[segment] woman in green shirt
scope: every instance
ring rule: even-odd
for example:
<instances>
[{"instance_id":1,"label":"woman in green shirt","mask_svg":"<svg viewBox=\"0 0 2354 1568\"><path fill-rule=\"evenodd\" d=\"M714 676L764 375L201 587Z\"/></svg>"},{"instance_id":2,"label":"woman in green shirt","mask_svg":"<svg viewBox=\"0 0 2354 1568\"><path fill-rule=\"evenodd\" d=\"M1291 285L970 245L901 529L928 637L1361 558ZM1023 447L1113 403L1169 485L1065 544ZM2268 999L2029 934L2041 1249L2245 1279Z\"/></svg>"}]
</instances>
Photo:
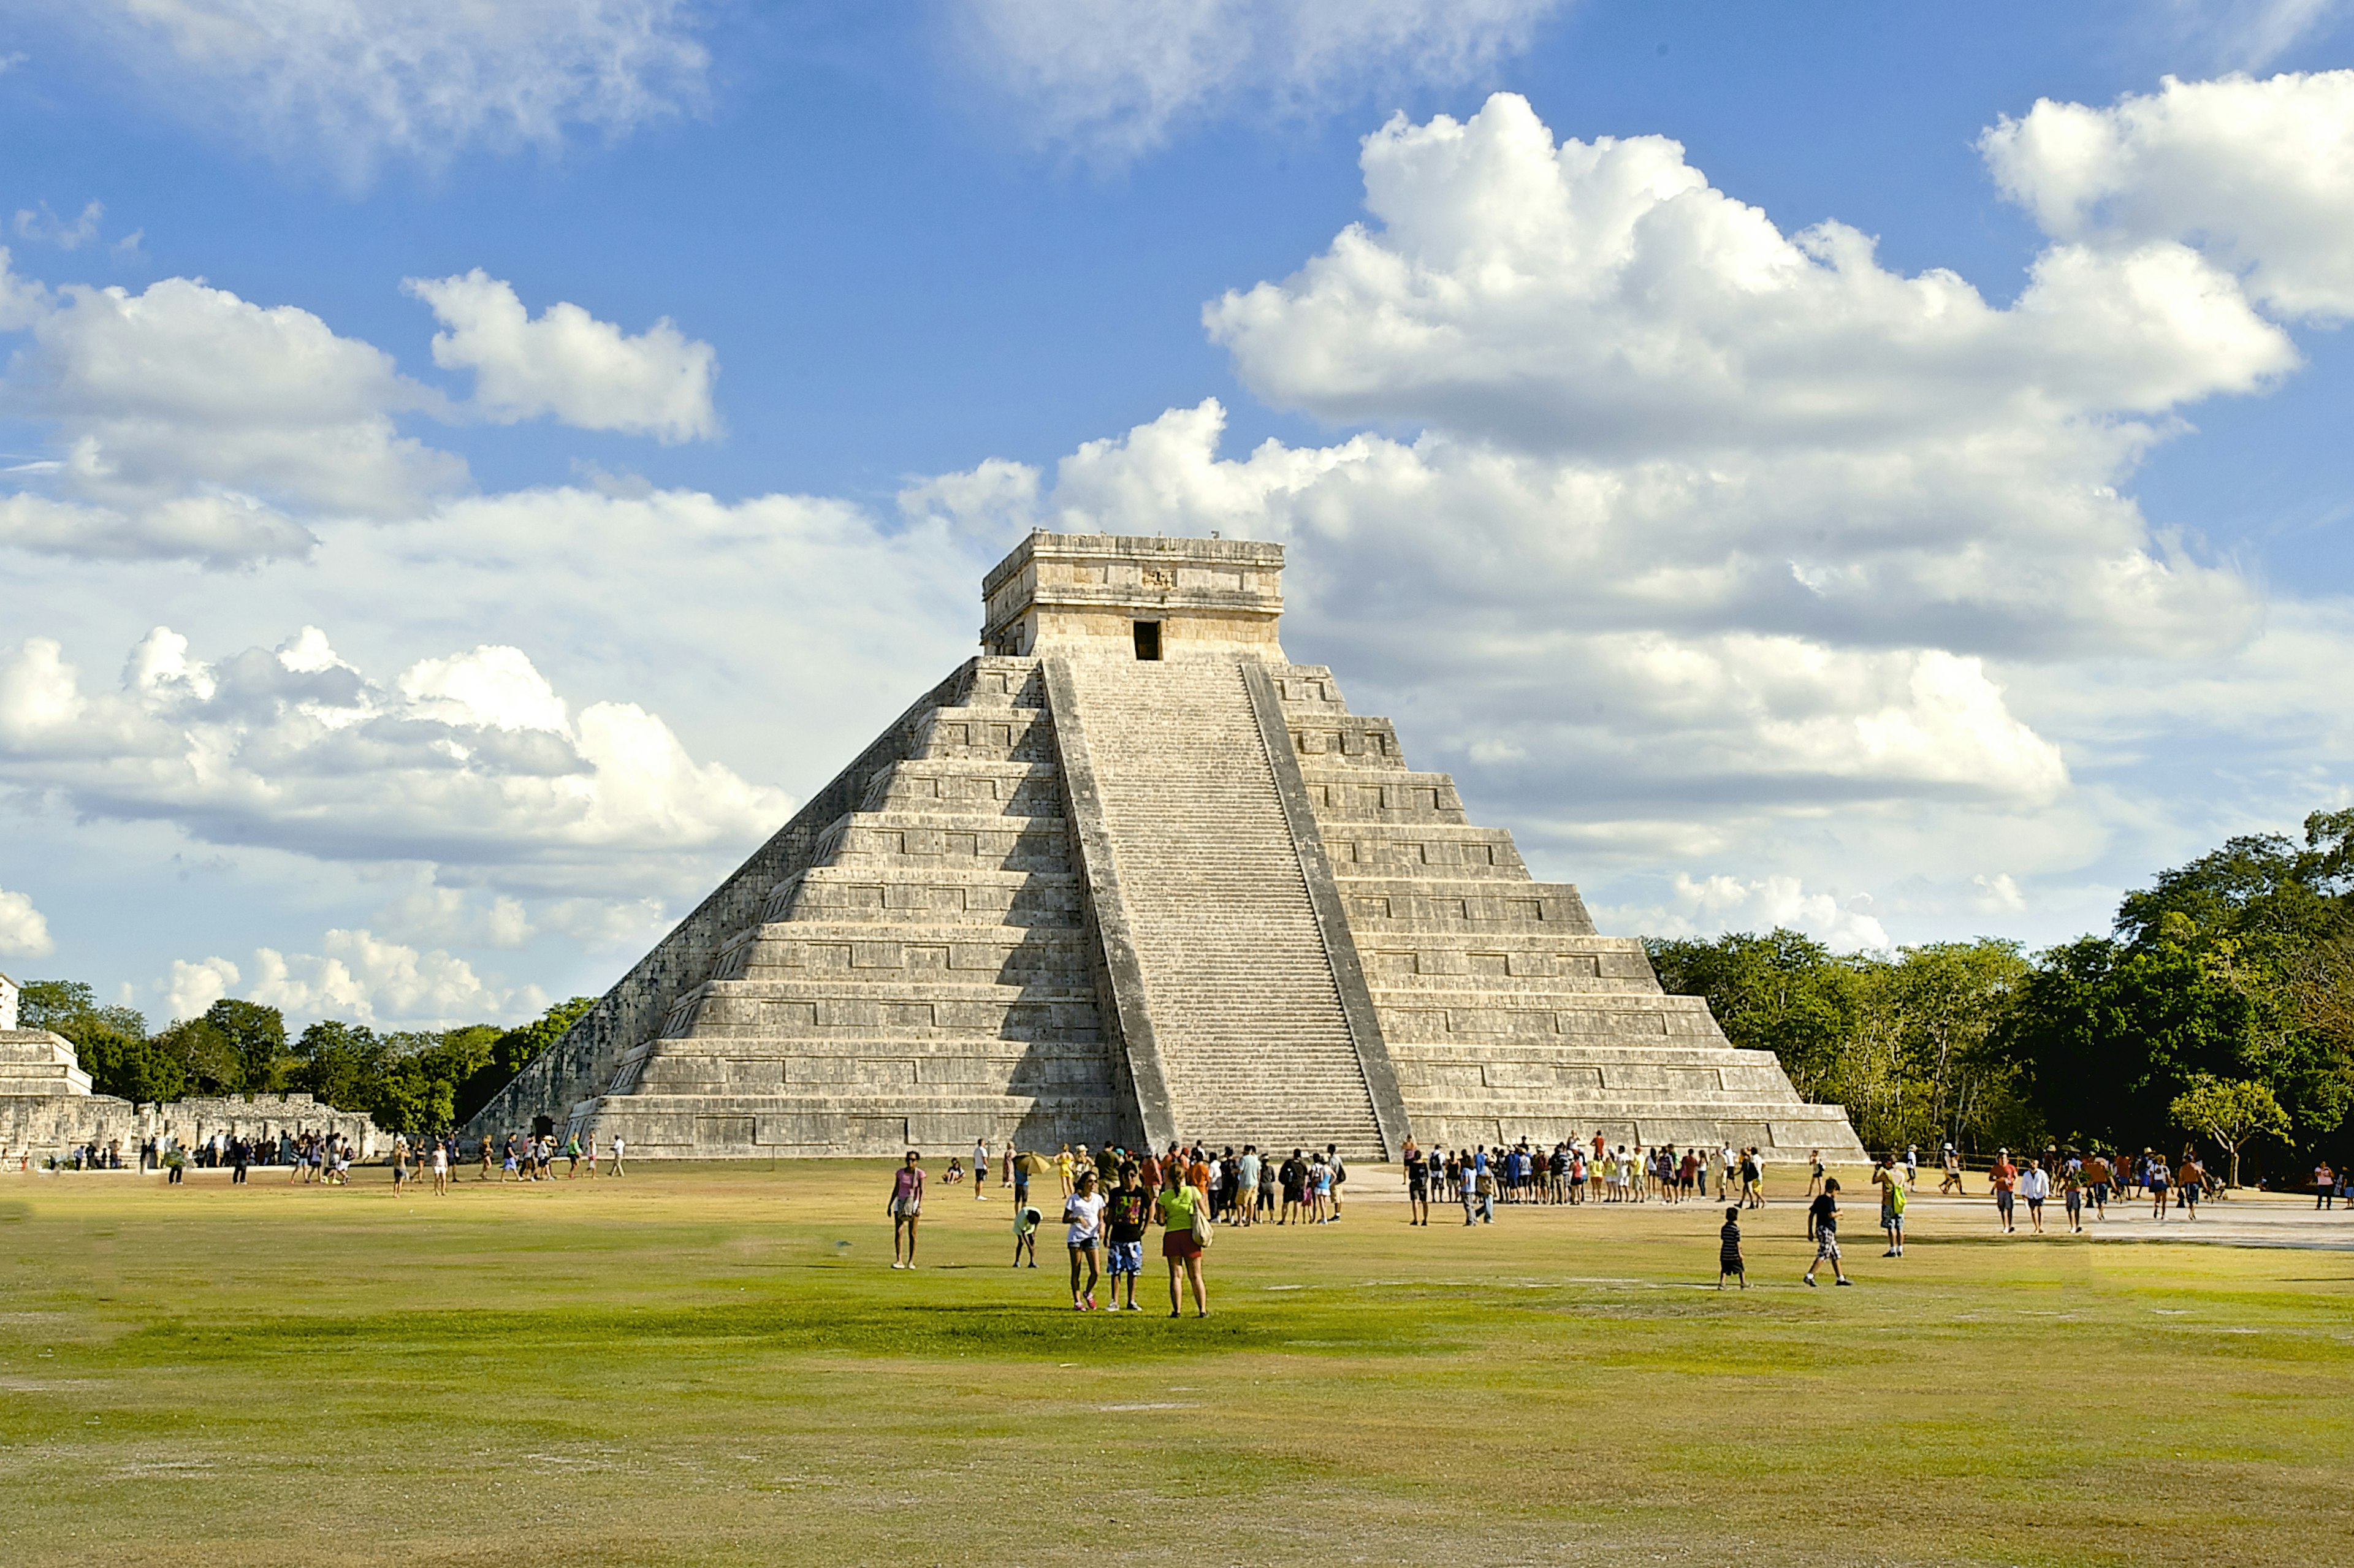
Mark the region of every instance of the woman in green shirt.
<instances>
[{"instance_id":1,"label":"woman in green shirt","mask_svg":"<svg viewBox=\"0 0 2354 1568\"><path fill-rule=\"evenodd\" d=\"M1203 1268L1203 1246L1197 1232L1208 1229L1207 1195L1199 1188L1181 1180L1171 1182L1159 1192L1154 1204L1154 1220L1164 1228L1163 1255L1169 1265L1169 1288L1172 1319L1181 1316L1181 1275L1189 1281L1199 1318L1208 1316Z\"/></svg>"}]
</instances>

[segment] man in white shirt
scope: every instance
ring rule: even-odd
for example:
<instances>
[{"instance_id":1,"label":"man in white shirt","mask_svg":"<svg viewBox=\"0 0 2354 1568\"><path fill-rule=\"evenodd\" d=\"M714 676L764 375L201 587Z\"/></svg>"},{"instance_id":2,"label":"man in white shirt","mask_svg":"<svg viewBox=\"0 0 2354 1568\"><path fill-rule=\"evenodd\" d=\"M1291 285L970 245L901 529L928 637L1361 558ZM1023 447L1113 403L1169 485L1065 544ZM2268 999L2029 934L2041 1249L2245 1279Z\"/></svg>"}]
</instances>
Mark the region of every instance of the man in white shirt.
<instances>
[{"instance_id":1,"label":"man in white shirt","mask_svg":"<svg viewBox=\"0 0 2354 1568\"><path fill-rule=\"evenodd\" d=\"M2037 1160L2031 1159L2020 1179L2019 1194L2027 1203L2033 1234L2041 1234L2043 1230L2041 1215L2044 1201L2051 1193L2051 1177Z\"/></svg>"},{"instance_id":2,"label":"man in white shirt","mask_svg":"<svg viewBox=\"0 0 2354 1568\"><path fill-rule=\"evenodd\" d=\"M976 1139L973 1151L972 1165L973 1190L976 1201L985 1201L985 1186L989 1170L990 1149L985 1135Z\"/></svg>"}]
</instances>

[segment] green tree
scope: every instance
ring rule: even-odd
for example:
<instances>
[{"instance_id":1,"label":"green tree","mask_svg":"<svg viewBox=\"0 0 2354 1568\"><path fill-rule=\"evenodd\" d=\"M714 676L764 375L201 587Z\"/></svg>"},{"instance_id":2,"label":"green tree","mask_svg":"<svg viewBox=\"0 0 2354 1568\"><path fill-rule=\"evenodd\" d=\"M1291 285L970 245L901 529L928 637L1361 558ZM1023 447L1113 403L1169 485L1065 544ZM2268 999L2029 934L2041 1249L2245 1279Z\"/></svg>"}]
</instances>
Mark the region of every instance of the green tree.
<instances>
[{"instance_id":1,"label":"green tree","mask_svg":"<svg viewBox=\"0 0 2354 1568\"><path fill-rule=\"evenodd\" d=\"M537 1020L512 1030L493 1033L487 1044L475 1032L452 1032L446 1042L463 1033L470 1036L462 1050L468 1056L488 1044L478 1064L459 1080L454 1118L459 1122L470 1120L527 1065L552 1046L595 1005L595 998L576 997L552 1006Z\"/></svg>"},{"instance_id":2,"label":"green tree","mask_svg":"<svg viewBox=\"0 0 2354 1568\"><path fill-rule=\"evenodd\" d=\"M2263 1133L2286 1137L2290 1129L2289 1118L2267 1086L2250 1080L2227 1080L2199 1074L2185 1091L2172 1100L2168 1113L2177 1127L2210 1138L2228 1152L2230 1186L2240 1187L2241 1150L2252 1138Z\"/></svg>"},{"instance_id":3,"label":"green tree","mask_svg":"<svg viewBox=\"0 0 2354 1568\"><path fill-rule=\"evenodd\" d=\"M22 1028L62 1033L61 1025L96 1012L94 991L87 982L66 980L35 980L22 985L19 1004L19 1022Z\"/></svg>"},{"instance_id":4,"label":"green tree","mask_svg":"<svg viewBox=\"0 0 2354 1568\"><path fill-rule=\"evenodd\" d=\"M1833 1097L1828 1091L1840 1072L1842 1045L1853 1034L1862 1000L1852 969L1837 960L1825 947L1800 933L1778 927L1767 935L1731 933L1715 940L1649 938L1645 942L1663 988L1673 993L1704 996L1729 1040L1738 1047L1772 1052L1802 1096L1817 1099Z\"/></svg>"},{"instance_id":5,"label":"green tree","mask_svg":"<svg viewBox=\"0 0 2354 1568\"><path fill-rule=\"evenodd\" d=\"M239 1086L249 1094L281 1091L293 1065L289 1052L284 1021L278 1008L248 1001L225 998L214 1002L203 1016L203 1021L228 1041L240 1061Z\"/></svg>"},{"instance_id":6,"label":"green tree","mask_svg":"<svg viewBox=\"0 0 2354 1568\"><path fill-rule=\"evenodd\" d=\"M295 1086L339 1110L368 1111L375 1104L388 1055L385 1043L369 1028L330 1020L313 1023L304 1030L293 1047Z\"/></svg>"},{"instance_id":7,"label":"green tree","mask_svg":"<svg viewBox=\"0 0 2354 1568\"><path fill-rule=\"evenodd\" d=\"M141 1033L123 1029L100 1011L69 1022L68 1027L58 1031L73 1042L82 1069L90 1075L94 1091L142 1103L169 1102L183 1097L189 1084L185 1067L169 1049Z\"/></svg>"},{"instance_id":8,"label":"green tree","mask_svg":"<svg viewBox=\"0 0 2354 1568\"><path fill-rule=\"evenodd\" d=\"M229 1038L203 1017L175 1023L153 1038L152 1046L170 1057L177 1065L188 1087L198 1094L220 1094L238 1090L244 1083L244 1061Z\"/></svg>"}]
</instances>

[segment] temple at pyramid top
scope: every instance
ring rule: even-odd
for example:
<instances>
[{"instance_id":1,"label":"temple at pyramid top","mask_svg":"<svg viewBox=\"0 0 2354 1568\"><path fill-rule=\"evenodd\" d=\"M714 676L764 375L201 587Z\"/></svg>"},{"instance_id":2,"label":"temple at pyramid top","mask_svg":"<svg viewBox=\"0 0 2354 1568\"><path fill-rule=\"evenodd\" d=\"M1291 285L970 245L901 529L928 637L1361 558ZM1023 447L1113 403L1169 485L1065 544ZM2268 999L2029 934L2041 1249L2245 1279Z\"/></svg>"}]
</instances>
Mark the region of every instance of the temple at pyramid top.
<instances>
[{"instance_id":1,"label":"temple at pyramid top","mask_svg":"<svg viewBox=\"0 0 2354 1568\"><path fill-rule=\"evenodd\" d=\"M1389 720L1351 713L1331 669L1290 662L1278 640L1283 547L1264 542L1035 533L985 576L982 652L923 694L474 1119L475 1134L535 1127L625 1136L632 1153L699 1157L896 1153L907 1147L1208 1144L1394 1158L1405 1142L1754 1146L1787 1159L1861 1154L1840 1109L1801 1102L1771 1054L1733 1049L1700 998L1663 994L1639 940L1599 935L1574 886L1532 880L1509 832L1471 823L1450 776L1410 768Z\"/></svg>"},{"instance_id":2,"label":"temple at pyramid top","mask_svg":"<svg viewBox=\"0 0 2354 1568\"><path fill-rule=\"evenodd\" d=\"M1036 529L982 578L986 612L981 644L991 654L1128 654L1145 660L1181 660L1203 656L1237 656L1282 661L1278 634L1283 546L1249 541L1056 534Z\"/></svg>"}]
</instances>

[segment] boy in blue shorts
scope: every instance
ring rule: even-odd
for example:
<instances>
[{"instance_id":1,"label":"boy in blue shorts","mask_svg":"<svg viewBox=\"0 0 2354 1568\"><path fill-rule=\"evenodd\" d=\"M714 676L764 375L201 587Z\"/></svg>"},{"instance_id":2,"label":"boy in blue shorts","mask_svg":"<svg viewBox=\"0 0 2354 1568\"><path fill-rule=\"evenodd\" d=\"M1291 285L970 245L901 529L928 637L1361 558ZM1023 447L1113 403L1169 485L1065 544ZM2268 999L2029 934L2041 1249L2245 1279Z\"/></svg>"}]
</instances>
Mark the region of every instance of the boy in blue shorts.
<instances>
[{"instance_id":1,"label":"boy in blue shorts","mask_svg":"<svg viewBox=\"0 0 2354 1568\"><path fill-rule=\"evenodd\" d=\"M1130 1162L1120 1167L1119 1188L1112 1193L1103 1218L1108 1245L1111 1310L1142 1311L1133 1296L1141 1270L1143 1241L1151 1203L1139 1183L1137 1168ZM1127 1297L1123 1305L1120 1293L1123 1277L1126 1282Z\"/></svg>"}]
</instances>

